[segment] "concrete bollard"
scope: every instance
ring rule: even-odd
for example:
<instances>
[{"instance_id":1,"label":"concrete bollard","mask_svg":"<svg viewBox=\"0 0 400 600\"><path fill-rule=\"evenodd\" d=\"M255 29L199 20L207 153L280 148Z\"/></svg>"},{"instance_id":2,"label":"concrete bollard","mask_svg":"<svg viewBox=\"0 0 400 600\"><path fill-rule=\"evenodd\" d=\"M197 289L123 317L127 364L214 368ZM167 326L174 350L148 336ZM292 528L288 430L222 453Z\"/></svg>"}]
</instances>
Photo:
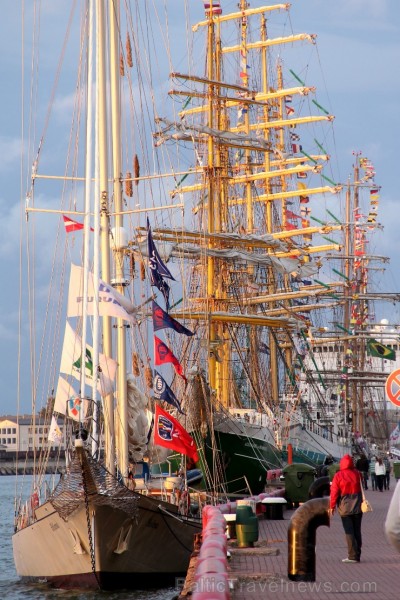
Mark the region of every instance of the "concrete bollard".
<instances>
[{"instance_id":1,"label":"concrete bollard","mask_svg":"<svg viewBox=\"0 0 400 600\"><path fill-rule=\"evenodd\" d=\"M322 525L330 526L330 518L329 513L330 501L329 497L311 499L299 507L292 516L288 531L288 578L293 581L315 581L316 577L316 555L315 551L316 539L316 529Z\"/></svg>"}]
</instances>

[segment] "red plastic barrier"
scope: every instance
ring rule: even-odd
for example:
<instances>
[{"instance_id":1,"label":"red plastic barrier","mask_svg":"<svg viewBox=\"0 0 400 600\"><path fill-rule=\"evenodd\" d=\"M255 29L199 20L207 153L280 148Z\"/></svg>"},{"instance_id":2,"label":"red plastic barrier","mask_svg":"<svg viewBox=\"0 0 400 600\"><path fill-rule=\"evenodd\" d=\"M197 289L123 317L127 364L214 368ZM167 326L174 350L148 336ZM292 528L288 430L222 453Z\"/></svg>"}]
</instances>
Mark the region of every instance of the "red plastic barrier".
<instances>
[{"instance_id":1,"label":"red plastic barrier","mask_svg":"<svg viewBox=\"0 0 400 600\"><path fill-rule=\"evenodd\" d=\"M213 573L206 575L207 574L196 576L195 579L193 589L192 600L228 600L230 596L229 589L228 576L221 573Z\"/></svg>"},{"instance_id":2,"label":"red plastic barrier","mask_svg":"<svg viewBox=\"0 0 400 600\"><path fill-rule=\"evenodd\" d=\"M198 561L199 563L203 560L209 558L214 558L223 561L225 564L227 560L227 553L225 548L216 546L209 546L205 547L199 557Z\"/></svg>"},{"instance_id":3,"label":"red plastic barrier","mask_svg":"<svg viewBox=\"0 0 400 600\"><path fill-rule=\"evenodd\" d=\"M193 589L192 600L228 600L230 597L228 580L227 553L226 522L222 514L235 514L237 506L237 502L230 502L217 506L206 505L202 510L203 533L203 539L196 568ZM256 503L256 507L260 504L263 498L284 496L285 489L278 489L269 493L265 493L249 498ZM274 470L275 477L280 477L281 469Z\"/></svg>"},{"instance_id":4,"label":"red plastic barrier","mask_svg":"<svg viewBox=\"0 0 400 600\"><path fill-rule=\"evenodd\" d=\"M203 549L210 548L215 547L213 548L218 548L225 552L226 552L227 544L227 540L225 534L224 535L214 536L210 536L204 539L200 551L200 557L202 554Z\"/></svg>"},{"instance_id":5,"label":"red plastic barrier","mask_svg":"<svg viewBox=\"0 0 400 600\"><path fill-rule=\"evenodd\" d=\"M226 573L226 560L225 563L215 557L207 557L200 561L197 569L196 570L196 575L203 575L209 573Z\"/></svg>"}]
</instances>

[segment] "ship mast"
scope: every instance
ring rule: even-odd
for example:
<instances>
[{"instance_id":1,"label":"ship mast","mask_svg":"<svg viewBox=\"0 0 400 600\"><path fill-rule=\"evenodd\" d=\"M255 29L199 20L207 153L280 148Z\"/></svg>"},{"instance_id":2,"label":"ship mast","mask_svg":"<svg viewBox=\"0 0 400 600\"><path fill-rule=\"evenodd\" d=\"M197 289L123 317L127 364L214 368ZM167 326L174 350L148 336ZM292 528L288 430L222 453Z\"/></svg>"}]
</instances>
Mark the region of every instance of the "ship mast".
<instances>
[{"instance_id":1,"label":"ship mast","mask_svg":"<svg viewBox=\"0 0 400 600\"><path fill-rule=\"evenodd\" d=\"M214 110L215 102L214 98L219 95L219 89L214 87L213 82L216 78L215 51L215 25L212 16L212 11L210 11L207 30L207 46L208 50L207 59L207 76L209 81L208 90L208 123L211 128L217 125ZM208 179L208 211L207 228L209 235L216 231L215 207L216 185L214 175L217 166L214 161L215 147L213 136L208 136L208 145L207 168L209 176ZM212 320L209 324L209 337L210 349L208 361L209 361L209 382L212 390L216 390L217 386L216 373L216 325ZM215 263L214 258L210 256L207 260L207 297L210 303L209 310L213 311L215 308ZM210 239L208 247L213 249L214 245Z\"/></svg>"},{"instance_id":2,"label":"ship mast","mask_svg":"<svg viewBox=\"0 0 400 600\"><path fill-rule=\"evenodd\" d=\"M362 283L362 275L366 268L365 261L357 261L357 256L360 251L364 251L365 239L365 231L356 231L354 239L354 261L353 265L354 281L354 294L357 295L364 291L364 287ZM364 389L361 383L359 386L354 380L352 388L353 431L359 431L362 436L364 432ZM353 214L356 221L357 221L360 208L359 191L359 174L358 155L356 155L356 161L354 166L353 183ZM354 356L355 364L360 372L364 372L365 354L365 342L362 336L356 339ZM361 316L359 328L365 331L365 321L363 317L365 309L365 300L359 300L358 312Z\"/></svg>"},{"instance_id":3,"label":"ship mast","mask_svg":"<svg viewBox=\"0 0 400 600\"><path fill-rule=\"evenodd\" d=\"M278 363L277 360L277 346L275 338L271 330L269 333L270 363L269 368L271 391L270 389L272 403L277 405L279 401ZM269 90L268 71L269 68L267 50L267 46L263 45L261 49L262 81L262 91L265 96ZM266 230L273 233L272 203L266 202ZM261 17L261 41L265 42L267 38L267 20L264 13ZM271 169L271 162L270 155L267 151L264 155L264 171L268 173ZM268 276L268 282L269 294L273 294L274 290L272 269L270 269ZM264 121L268 121L269 117L267 104L263 111ZM271 130L266 129L264 133L267 140L271 142ZM267 193L271 193L271 184L268 178L265 183ZM278 104L278 100L273 101Z\"/></svg>"},{"instance_id":4,"label":"ship mast","mask_svg":"<svg viewBox=\"0 0 400 600\"><path fill-rule=\"evenodd\" d=\"M113 199L115 207L115 226L112 232L113 238L113 253L115 274L113 284L116 290L123 296L126 283L124 272L124 242L122 188L121 177L122 170L121 165L121 130L120 113L121 109L119 65L120 45L120 4L118 0L108 3L109 10L110 38L110 80L111 114L112 158L113 186ZM117 355L118 359L117 380L117 394L118 408L117 415L118 423L115 427L117 434L116 438L119 472L126 478L128 473L128 437L123 425L128 422L126 367L126 323L120 317L117 321Z\"/></svg>"},{"instance_id":5,"label":"ship mast","mask_svg":"<svg viewBox=\"0 0 400 600\"><path fill-rule=\"evenodd\" d=\"M344 266L344 274L347 282L351 280L352 266L350 263L350 252L352 231L351 224L351 188L349 183L346 190L346 202L345 225L345 238L344 249L345 253ZM350 331L350 307L351 291L348 285L344 287L344 296L345 300L344 307L344 327L346 331ZM344 387L344 420L345 438L348 434L348 415L349 383L346 379ZM350 347L348 336L344 340L344 360L346 363L346 357L351 356L352 351Z\"/></svg>"},{"instance_id":6,"label":"ship mast","mask_svg":"<svg viewBox=\"0 0 400 600\"><path fill-rule=\"evenodd\" d=\"M194 211L204 219L202 232L194 232L191 240L205 249L203 297L197 298L193 310L179 310L175 316L201 321L207 329L209 384L217 400L226 407L249 403L276 405L280 402L280 364L284 363L288 375L292 362L292 340L284 331L295 327L293 319L302 309L292 301L298 293L307 297L312 288L293 290L289 270L281 274L276 269L276 260L299 259L293 270L300 274L312 255L341 250L340 244L328 239L329 244L312 245L312 234L324 235L344 228L340 222L311 226L308 219L302 218L302 227L290 228L286 218L293 199L302 201L314 195L335 194L343 188L322 174L323 164L330 158L317 141L321 153L294 152L288 142L298 139L289 128L321 122L330 122L335 118L323 109L324 115L294 116L287 111L288 96L305 96L316 92L292 72L300 85L285 87L281 64L277 64L277 74L272 73L268 50L273 46L305 41L314 44L315 35L299 34L272 39L267 36L267 14L272 11L289 9L289 4L279 4L250 9L247 0L239 0L239 12L226 14L211 10L206 11L206 20L193 26L193 30L204 27L207 40L207 68L203 77L172 72L172 77L185 81L182 89L168 92L204 100L196 106L186 104L179 113L180 123L159 118L167 127L158 133L160 144L165 139L186 139L198 144L197 167L187 172L173 191L174 195L200 193L201 199ZM234 264L224 259L227 248L272 257L261 271L250 259ZM229 28L230 22L238 24L238 43L231 46L223 46L221 35L224 24ZM239 70L241 81L224 82L227 74L222 67L222 59L230 53L239 60L226 62L236 65L236 78ZM330 184L313 187L292 183L308 173L318 173ZM260 61L261 83L256 92L249 83L258 85L247 73L248 63ZM247 20L260 15L260 40L252 41ZM313 285L319 296L333 294L344 283ZM281 244L264 246L255 240L260 232L268 234ZM181 185L188 174L203 173L203 180ZM245 394L240 393L241 374L235 370L237 366L246 374L247 388ZM269 358L260 354L261 336L267 336L266 343ZM234 240L222 237L233 228L243 237ZM187 90L187 81L206 86L201 90ZM177 234L183 243L191 238L185 232ZM160 239L168 239L169 233L159 230ZM314 302L309 310L323 308ZM170 134L172 126L178 132L174 135Z\"/></svg>"},{"instance_id":7,"label":"ship mast","mask_svg":"<svg viewBox=\"0 0 400 600\"><path fill-rule=\"evenodd\" d=\"M104 4L103 0L97 0L96 4L98 37L97 41L98 63L97 83L98 105L99 170L100 208L100 228L101 264L102 278L105 282L110 282L109 225L108 165L107 146L107 129L108 125L106 92L107 88L107 78L106 43L107 37L106 32ZM105 455L105 464L108 471L112 474L115 469L114 408L114 394L108 394L103 400ZM112 356L112 330L110 317L103 317L103 351L106 356Z\"/></svg>"}]
</instances>

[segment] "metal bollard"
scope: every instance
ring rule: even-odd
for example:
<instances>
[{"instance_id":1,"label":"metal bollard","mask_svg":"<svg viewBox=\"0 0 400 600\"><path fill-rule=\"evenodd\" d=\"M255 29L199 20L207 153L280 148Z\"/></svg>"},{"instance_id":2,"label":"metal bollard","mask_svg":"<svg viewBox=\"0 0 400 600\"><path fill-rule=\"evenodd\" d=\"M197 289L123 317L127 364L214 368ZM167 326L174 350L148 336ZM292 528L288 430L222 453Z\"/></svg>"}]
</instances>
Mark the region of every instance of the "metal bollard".
<instances>
[{"instance_id":1,"label":"metal bollard","mask_svg":"<svg viewBox=\"0 0 400 600\"><path fill-rule=\"evenodd\" d=\"M309 499L315 498L319 498L327 496L330 496L330 480L329 476L323 476L315 480L310 486L308 491Z\"/></svg>"},{"instance_id":2,"label":"metal bollard","mask_svg":"<svg viewBox=\"0 0 400 600\"><path fill-rule=\"evenodd\" d=\"M288 531L288 578L293 581L315 581L316 573L316 556L315 552L316 538L316 529L322 525L330 526L330 518L329 514L330 500L328 496L324 498L315 498L308 501L299 507L292 516Z\"/></svg>"}]
</instances>

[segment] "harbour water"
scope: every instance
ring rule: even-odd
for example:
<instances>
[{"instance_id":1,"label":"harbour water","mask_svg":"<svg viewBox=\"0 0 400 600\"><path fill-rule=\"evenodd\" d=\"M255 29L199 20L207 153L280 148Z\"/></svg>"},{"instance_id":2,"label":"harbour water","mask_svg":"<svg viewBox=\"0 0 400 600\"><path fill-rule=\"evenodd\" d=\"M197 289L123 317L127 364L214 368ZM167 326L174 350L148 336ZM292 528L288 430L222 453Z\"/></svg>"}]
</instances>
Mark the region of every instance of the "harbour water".
<instances>
[{"instance_id":1,"label":"harbour water","mask_svg":"<svg viewBox=\"0 0 400 600\"><path fill-rule=\"evenodd\" d=\"M15 570L12 551L12 544L14 503L16 480L16 476L0 476L0 537L1 541L0 548L0 597L9 600L115 600L171 600L179 592L174 588L152 590L117 592L90 592L68 591L51 589L43 584L25 584L20 581ZM18 477L18 486L22 480L21 476Z\"/></svg>"}]
</instances>

